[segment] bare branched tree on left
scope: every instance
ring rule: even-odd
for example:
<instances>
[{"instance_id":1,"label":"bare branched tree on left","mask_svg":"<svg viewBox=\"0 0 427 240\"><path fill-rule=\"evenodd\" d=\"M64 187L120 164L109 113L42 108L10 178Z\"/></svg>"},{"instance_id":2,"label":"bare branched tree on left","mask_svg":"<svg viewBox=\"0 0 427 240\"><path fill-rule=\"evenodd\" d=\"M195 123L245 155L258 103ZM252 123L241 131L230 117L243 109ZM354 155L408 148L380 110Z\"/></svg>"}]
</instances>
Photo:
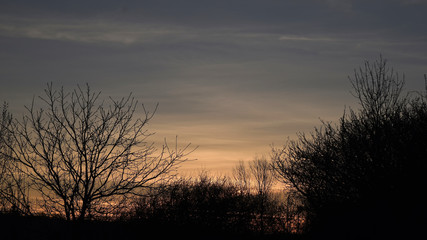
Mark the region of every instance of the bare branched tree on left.
<instances>
[{"instance_id":1,"label":"bare branched tree on left","mask_svg":"<svg viewBox=\"0 0 427 240\"><path fill-rule=\"evenodd\" d=\"M191 152L189 144L182 148L175 147L170 148L166 142L160 149L156 149L153 143L147 143L147 138L153 135L146 130L146 125L152 118L155 112L148 112L142 104L142 113L137 113L139 103L132 95L116 100L111 97L105 100L100 100L100 92L92 92L87 84L85 88L79 86L71 92L67 92L62 88L57 90L53 88L52 84L48 84L43 96L39 97L41 101L41 107L37 108L38 103L34 100L27 110L22 119L12 121L7 130L15 144L4 143L8 151L4 151L10 158L19 163L19 169L31 182L34 189L43 199L45 208L62 215L68 220L83 220L94 214L98 213L122 199L132 195L143 195L145 189L154 187L160 182L167 181L179 165L187 159L187 155Z\"/></svg>"}]
</instances>

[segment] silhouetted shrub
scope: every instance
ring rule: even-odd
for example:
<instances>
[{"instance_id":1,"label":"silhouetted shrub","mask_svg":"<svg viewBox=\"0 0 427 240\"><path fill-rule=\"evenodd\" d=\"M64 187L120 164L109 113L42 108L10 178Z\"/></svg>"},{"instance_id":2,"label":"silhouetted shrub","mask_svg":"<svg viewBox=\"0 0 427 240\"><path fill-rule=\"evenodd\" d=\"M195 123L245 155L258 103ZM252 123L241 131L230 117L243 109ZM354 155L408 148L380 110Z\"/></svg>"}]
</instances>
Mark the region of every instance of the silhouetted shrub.
<instances>
[{"instance_id":1,"label":"silhouetted shrub","mask_svg":"<svg viewBox=\"0 0 427 240\"><path fill-rule=\"evenodd\" d=\"M274 150L274 166L283 181L298 191L304 198L311 230L316 234L324 233L329 236L362 238L384 236L388 234L392 236L403 235L419 230L426 215L425 195L421 190L427 186L427 181L424 176L427 171L427 100L424 95L410 96L402 96L403 80L399 80L399 76L386 66L386 61L381 59L373 64L366 62L365 66L356 71L352 82L355 89L355 95L359 100L361 108L358 112L352 111L345 113L337 125L326 123L309 135L300 134L298 140L289 142L284 148Z\"/></svg>"},{"instance_id":2,"label":"silhouetted shrub","mask_svg":"<svg viewBox=\"0 0 427 240\"><path fill-rule=\"evenodd\" d=\"M264 233L269 234L290 232L291 223L287 225L290 221L290 209L285 206L285 202L271 195L258 195L239 191L239 188L227 178L213 178L206 175L202 175L196 180L186 180L182 179L163 187L161 191L152 192L151 194L140 198L134 202L134 207L131 211L130 215L133 220L137 219L146 224L150 224L154 223L178 226L182 229L190 228L201 229L205 232L216 233L221 232L225 233L242 234ZM263 197L263 206L260 205L260 197ZM296 228L296 223L291 226ZM264 216L261 220L261 212Z\"/></svg>"}]
</instances>

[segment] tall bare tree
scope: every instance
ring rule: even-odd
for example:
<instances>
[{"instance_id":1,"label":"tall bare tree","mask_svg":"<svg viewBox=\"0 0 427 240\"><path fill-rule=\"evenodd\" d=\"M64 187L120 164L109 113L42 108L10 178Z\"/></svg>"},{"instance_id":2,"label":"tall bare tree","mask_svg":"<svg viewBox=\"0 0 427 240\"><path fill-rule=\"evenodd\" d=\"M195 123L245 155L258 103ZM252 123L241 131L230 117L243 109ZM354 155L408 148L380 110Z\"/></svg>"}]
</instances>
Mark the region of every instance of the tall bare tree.
<instances>
[{"instance_id":1,"label":"tall bare tree","mask_svg":"<svg viewBox=\"0 0 427 240\"><path fill-rule=\"evenodd\" d=\"M147 138L153 134L147 132L146 125L152 118L155 111L149 113L142 104L142 116L138 115L136 111L139 104L132 95L116 100L111 97L107 100L100 100L100 92L92 92L88 84L85 88L79 87L70 92L65 92L63 88L55 90L52 84L48 84L43 96L39 97L43 107L37 108L35 99L27 110L22 119L13 121L8 129L8 133L12 136L14 144L5 143L10 152L9 157L13 159L19 164L19 168L33 184L34 188L42 197L44 201L44 207L50 211L64 215L67 220L82 220L122 198L131 195L143 194L144 189L154 187L158 182L166 180L171 176L171 172L181 163L186 160L186 156L191 152L188 145L181 149L169 147L166 142L160 149L156 149L154 145L147 142Z\"/></svg>"},{"instance_id":2,"label":"tall bare tree","mask_svg":"<svg viewBox=\"0 0 427 240\"><path fill-rule=\"evenodd\" d=\"M266 158L267 157L261 156L263 157L255 157L255 159L249 163L250 170L253 177L255 181L257 193L260 195L264 195L269 193L273 184L274 178L272 169L270 163Z\"/></svg>"},{"instance_id":3,"label":"tall bare tree","mask_svg":"<svg viewBox=\"0 0 427 240\"><path fill-rule=\"evenodd\" d=\"M249 193L253 190L259 195L268 194L273 186L274 180L273 170L270 163L265 156L259 157L258 156L248 163L248 168L245 163L246 162L241 161L234 167L232 171L234 180L236 184L243 192L247 191Z\"/></svg>"},{"instance_id":4,"label":"tall bare tree","mask_svg":"<svg viewBox=\"0 0 427 240\"><path fill-rule=\"evenodd\" d=\"M261 234L265 232L266 223L265 221L266 213L268 205L268 197L271 192L271 188L273 184L274 177L269 161L263 156L261 157L255 157L249 164L249 168L252 175L254 179L255 187L257 194L258 209L260 216L260 228Z\"/></svg>"},{"instance_id":5,"label":"tall bare tree","mask_svg":"<svg viewBox=\"0 0 427 240\"><path fill-rule=\"evenodd\" d=\"M241 194L246 193L250 193L251 183L251 178L250 174L247 169L244 162L241 159L238 164L234 167L232 171L234 180L236 184L239 189L239 191Z\"/></svg>"},{"instance_id":6,"label":"tall bare tree","mask_svg":"<svg viewBox=\"0 0 427 240\"><path fill-rule=\"evenodd\" d=\"M240 161L238 165L233 169L233 176L240 191L240 193L246 193L249 195L254 189L255 193L255 210L259 217L259 230L263 233L265 232L267 211L269 210L268 207L272 205L270 201L270 197L271 189L274 183L274 179L273 170L271 167L271 163L267 160L265 156L258 157L257 155L253 160L249 162L249 168L247 168L244 162Z\"/></svg>"}]
</instances>

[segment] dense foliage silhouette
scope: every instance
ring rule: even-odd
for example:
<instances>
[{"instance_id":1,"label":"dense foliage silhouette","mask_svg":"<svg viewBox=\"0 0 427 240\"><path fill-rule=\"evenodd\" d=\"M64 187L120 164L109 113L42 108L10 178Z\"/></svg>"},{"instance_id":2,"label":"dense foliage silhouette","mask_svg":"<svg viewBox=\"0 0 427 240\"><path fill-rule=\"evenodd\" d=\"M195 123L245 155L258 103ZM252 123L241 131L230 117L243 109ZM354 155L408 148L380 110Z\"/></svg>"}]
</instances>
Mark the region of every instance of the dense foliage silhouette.
<instances>
[{"instance_id":1,"label":"dense foliage silhouette","mask_svg":"<svg viewBox=\"0 0 427 240\"><path fill-rule=\"evenodd\" d=\"M304 197L308 226L315 237L322 233L329 237L346 238L377 238L403 236L421 231L426 214L425 195L422 190L426 187L427 180L424 176L427 170L427 93L415 93L411 95L403 95L404 80L387 65L385 60L381 58L373 63L366 62L364 66L355 71L355 76L350 78L354 88L354 94L359 101L361 108L357 111L350 110L344 113L337 124L323 122L322 128L317 128L309 135L302 133L296 141L290 141L285 147L273 149L273 159L276 172L285 183L299 192Z\"/></svg>"},{"instance_id":2,"label":"dense foliage silhouette","mask_svg":"<svg viewBox=\"0 0 427 240\"><path fill-rule=\"evenodd\" d=\"M158 188L157 191L139 199L133 203L134 207L129 210L130 219L137 220L144 222L156 222L160 224L167 224L175 226L180 226L185 229L189 227L207 233L213 234L222 232L240 235L249 234L267 234L269 235L290 233L297 230L297 212L296 205L289 202L285 205L282 196L272 194L268 194L251 193L247 191L240 191L237 185L232 183L228 177L210 177L205 174L201 174L198 179L181 179L162 188Z\"/></svg>"}]
</instances>

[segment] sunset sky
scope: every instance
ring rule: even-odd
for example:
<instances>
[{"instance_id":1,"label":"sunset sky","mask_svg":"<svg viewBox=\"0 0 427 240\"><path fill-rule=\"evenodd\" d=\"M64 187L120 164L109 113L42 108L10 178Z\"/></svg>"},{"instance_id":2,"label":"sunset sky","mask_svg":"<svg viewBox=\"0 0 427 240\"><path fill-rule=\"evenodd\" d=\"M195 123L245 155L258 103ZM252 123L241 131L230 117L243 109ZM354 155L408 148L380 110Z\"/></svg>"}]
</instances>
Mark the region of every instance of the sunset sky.
<instances>
[{"instance_id":1,"label":"sunset sky","mask_svg":"<svg viewBox=\"0 0 427 240\"><path fill-rule=\"evenodd\" d=\"M161 141L165 137L172 143L177 135L181 143L191 143L199 148L189 157L198 160L185 164L185 170L205 168L215 171L228 171L240 160L249 160L258 155L269 154L271 144L282 145L288 137L293 140L298 132L307 132L320 124L320 120L333 121L338 119L346 106L357 107L350 91L349 75L366 60L375 60L382 54L399 73L405 73L408 91L423 89L423 74L427 72L427 0L195 0L87 1L38 1L0 0L0 101L9 101L10 109L17 116L34 96L42 95L47 82L70 89L88 83L94 91L102 91L103 96L121 97L132 93L151 110L159 102L159 109L148 127L155 135L152 141Z\"/></svg>"}]
</instances>

